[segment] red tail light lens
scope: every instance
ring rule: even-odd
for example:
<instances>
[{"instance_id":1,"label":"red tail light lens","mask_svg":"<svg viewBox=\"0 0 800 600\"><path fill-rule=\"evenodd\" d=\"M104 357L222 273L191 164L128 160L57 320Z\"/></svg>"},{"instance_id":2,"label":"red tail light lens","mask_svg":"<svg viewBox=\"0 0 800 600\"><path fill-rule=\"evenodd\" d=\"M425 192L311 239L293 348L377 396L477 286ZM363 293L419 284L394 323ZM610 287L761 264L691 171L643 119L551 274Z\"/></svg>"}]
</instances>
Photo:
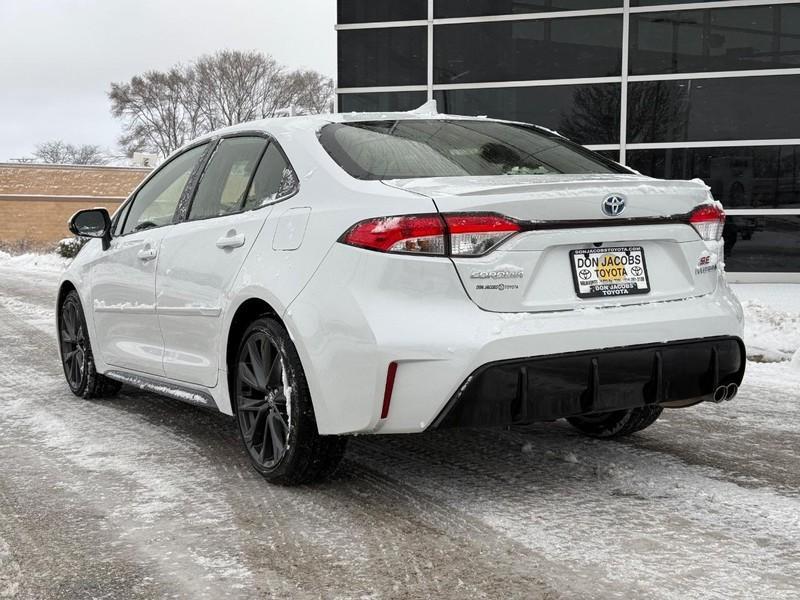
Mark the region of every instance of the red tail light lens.
<instances>
[{"instance_id":1,"label":"red tail light lens","mask_svg":"<svg viewBox=\"0 0 800 600\"><path fill-rule=\"evenodd\" d=\"M461 214L426 214L376 218L358 222L339 239L342 243L362 248L391 253L406 253L439 256L451 255L456 256L478 256L486 254L508 238L521 230L521 226L514 220L490 213Z\"/></svg>"},{"instance_id":2,"label":"red tail light lens","mask_svg":"<svg viewBox=\"0 0 800 600\"><path fill-rule=\"evenodd\" d=\"M444 215L450 235L451 251L452 256L479 256L489 252L512 235L520 231L521 227L517 222L499 215L489 214L465 214L463 215Z\"/></svg>"},{"instance_id":3,"label":"red tail light lens","mask_svg":"<svg viewBox=\"0 0 800 600\"><path fill-rule=\"evenodd\" d=\"M359 222L346 232L341 240L344 244L383 252L398 253L408 253L445 256L445 223L439 215L409 215L405 216L374 218Z\"/></svg>"},{"instance_id":4,"label":"red tail light lens","mask_svg":"<svg viewBox=\"0 0 800 600\"><path fill-rule=\"evenodd\" d=\"M699 206L692 211L689 218L690 222L702 239L709 241L717 241L721 239L723 231L725 219L725 214L723 210L716 205L707 204Z\"/></svg>"}]
</instances>

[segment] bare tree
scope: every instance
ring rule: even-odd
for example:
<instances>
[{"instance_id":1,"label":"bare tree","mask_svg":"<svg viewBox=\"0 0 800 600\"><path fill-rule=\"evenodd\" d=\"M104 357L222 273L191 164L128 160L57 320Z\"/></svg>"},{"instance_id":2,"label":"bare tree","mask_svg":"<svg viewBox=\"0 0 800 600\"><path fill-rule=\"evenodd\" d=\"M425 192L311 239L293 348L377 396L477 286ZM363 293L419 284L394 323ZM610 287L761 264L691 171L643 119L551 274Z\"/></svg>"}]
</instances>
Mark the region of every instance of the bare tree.
<instances>
[{"instance_id":1,"label":"bare tree","mask_svg":"<svg viewBox=\"0 0 800 600\"><path fill-rule=\"evenodd\" d=\"M112 115L124 120L124 129L120 142L128 153L141 150L153 150L165 156L201 133L201 112L198 102L198 97L194 89L196 80L193 68L174 67L165 73L150 71L140 76L136 76L126 83L112 83L109 94L112 104Z\"/></svg>"},{"instance_id":2,"label":"bare tree","mask_svg":"<svg viewBox=\"0 0 800 600\"><path fill-rule=\"evenodd\" d=\"M103 165L108 163L110 159L107 153L98 145L85 144L79 145L68 144L60 140L52 140L37 145L33 155L36 162L55 164L98 165Z\"/></svg>"},{"instance_id":3,"label":"bare tree","mask_svg":"<svg viewBox=\"0 0 800 600\"><path fill-rule=\"evenodd\" d=\"M289 89L291 93L291 103L297 107L303 114L316 114L333 111L334 84L332 79L316 71L310 70L298 70L292 72L287 76L290 83Z\"/></svg>"},{"instance_id":4,"label":"bare tree","mask_svg":"<svg viewBox=\"0 0 800 600\"><path fill-rule=\"evenodd\" d=\"M285 103L290 100L289 83L282 67L271 57L260 53L252 52L221 51L214 55L201 57L194 65L201 108L205 126L210 130L247 121L271 116Z\"/></svg>"},{"instance_id":5,"label":"bare tree","mask_svg":"<svg viewBox=\"0 0 800 600\"><path fill-rule=\"evenodd\" d=\"M312 70L288 72L269 55L256 52L220 51L215 54L203 56L187 66L176 66L165 73L150 71L125 83L112 83L109 94L113 115L123 120L124 132L120 142L128 153L145 150L157 152L165 156L195 137L218 128L256 119L274 116L279 109L292 105L301 113L317 113L329 109L332 104L333 84L331 79Z\"/></svg>"}]
</instances>

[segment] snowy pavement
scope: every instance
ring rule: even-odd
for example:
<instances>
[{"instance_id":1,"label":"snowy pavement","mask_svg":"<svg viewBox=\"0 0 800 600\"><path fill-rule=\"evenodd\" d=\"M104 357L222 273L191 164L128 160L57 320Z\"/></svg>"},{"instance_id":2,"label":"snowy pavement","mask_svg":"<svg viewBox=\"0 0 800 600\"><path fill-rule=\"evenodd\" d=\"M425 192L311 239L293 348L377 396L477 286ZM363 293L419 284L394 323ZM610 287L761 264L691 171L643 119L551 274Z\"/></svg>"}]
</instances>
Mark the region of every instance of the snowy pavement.
<instances>
[{"instance_id":1,"label":"snowy pavement","mask_svg":"<svg viewBox=\"0 0 800 600\"><path fill-rule=\"evenodd\" d=\"M409 436L355 438L338 477L321 486L287 489L268 485L250 468L230 418L130 389L110 401L78 401L66 388L56 353L52 309L59 262L54 259L0 257L0 598L416 598L799 598L800 588L800 286L735 286L746 308L751 361L740 393L734 402L670 411L652 427L622 442L601 442L580 437L561 422L503 431L460 431Z\"/></svg>"}]
</instances>

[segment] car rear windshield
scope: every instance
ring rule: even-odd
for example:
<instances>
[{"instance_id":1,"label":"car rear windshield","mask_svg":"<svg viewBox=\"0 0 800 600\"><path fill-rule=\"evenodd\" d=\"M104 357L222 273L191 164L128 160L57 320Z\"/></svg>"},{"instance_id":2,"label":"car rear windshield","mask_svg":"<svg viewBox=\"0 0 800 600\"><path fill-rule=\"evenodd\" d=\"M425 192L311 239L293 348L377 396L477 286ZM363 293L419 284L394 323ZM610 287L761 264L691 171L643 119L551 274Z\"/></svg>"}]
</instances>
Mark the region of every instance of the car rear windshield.
<instances>
[{"instance_id":1,"label":"car rear windshield","mask_svg":"<svg viewBox=\"0 0 800 600\"><path fill-rule=\"evenodd\" d=\"M373 180L436 177L610 173L629 172L622 167L555 134L529 126L484 120L402 119L328 124L321 129L319 139L324 148L341 167L355 178Z\"/></svg>"}]
</instances>

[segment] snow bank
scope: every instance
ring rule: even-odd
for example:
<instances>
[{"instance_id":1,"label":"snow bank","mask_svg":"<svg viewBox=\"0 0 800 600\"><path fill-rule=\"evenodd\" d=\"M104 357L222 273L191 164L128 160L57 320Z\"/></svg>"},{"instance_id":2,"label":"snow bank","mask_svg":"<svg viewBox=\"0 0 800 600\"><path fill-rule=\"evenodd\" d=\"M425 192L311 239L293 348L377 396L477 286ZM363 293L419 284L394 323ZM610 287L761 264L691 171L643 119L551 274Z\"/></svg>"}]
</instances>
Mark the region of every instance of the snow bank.
<instances>
[{"instance_id":1,"label":"snow bank","mask_svg":"<svg viewBox=\"0 0 800 600\"><path fill-rule=\"evenodd\" d=\"M43 254L33 253L28 253L17 255L13 255L0 250L0 267L10 269L21 271L35 271L54 272L59 273L65 270L71 260L61 257L54 253Z\"/></svg>"},{"instance_id":2,"label":"snow bank","mask_svg":"<svg viewBox=\"0 0 800 600\"><path fill-rule=\"evenodd\" d=\"M800 370L800 284L734 284L733 288L743 305L745 317L745 340L749 359L758 362L778 362L794 360L793 362Z\"/></svg>"}]
</instances>

